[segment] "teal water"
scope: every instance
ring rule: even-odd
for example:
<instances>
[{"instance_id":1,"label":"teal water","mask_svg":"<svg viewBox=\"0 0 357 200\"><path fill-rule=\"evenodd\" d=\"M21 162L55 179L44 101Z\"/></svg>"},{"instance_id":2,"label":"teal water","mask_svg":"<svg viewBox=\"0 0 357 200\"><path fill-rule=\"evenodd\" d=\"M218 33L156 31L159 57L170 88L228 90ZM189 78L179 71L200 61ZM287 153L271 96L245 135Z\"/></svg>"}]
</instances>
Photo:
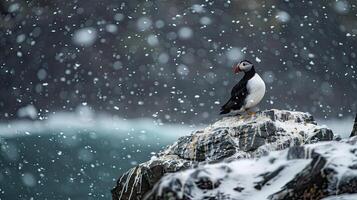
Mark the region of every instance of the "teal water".
<instances>
[{"instance_id":1,"label":"teal water","mask_svg":"<svg viewBox=\"0 0 357 200\"><path fill-rule=\"evenodd\" d=\"M174 141L183 133L189 134L189 128L181 126L173 126L167 125L159 126L146 120L125 121L108 119L95 120L87 124L82 120L78 124L74 123L69 126L65 126L70 118L61 118L55 120L62 120L62 123L50 123L49 120L42 122L23 122L8 124L2 124L0 130L0 199L111 199L110 191L119 176L128 169L140 163L148 160L153 154ZM110 126L107 121L111 121Z\"/></svg>"}]
</instances>

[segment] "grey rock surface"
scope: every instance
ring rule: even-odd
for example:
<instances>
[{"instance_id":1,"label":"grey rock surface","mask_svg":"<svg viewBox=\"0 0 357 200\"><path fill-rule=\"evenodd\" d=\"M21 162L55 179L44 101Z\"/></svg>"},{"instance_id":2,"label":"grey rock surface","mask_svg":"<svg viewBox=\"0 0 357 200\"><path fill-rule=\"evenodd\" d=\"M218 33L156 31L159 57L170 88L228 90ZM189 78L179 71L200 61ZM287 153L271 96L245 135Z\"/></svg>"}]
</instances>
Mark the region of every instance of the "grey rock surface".
<instances>
[{"instance_id":1,"label":"grey rock surface","mask_svg":"<svg viewBox=\"0 0 357 200\"><path fill-rule=\"evenodd\" d=\"M213 181L209 180L208 177L201 179L198 175L202 166L208 166L214 163L226 163L221 172L229 177L229 173L223 170L231 171L229 162L235 162L240 159L265 157L269 152L321 141L329 141L333 139L333 134L331 130L326 127L318 126L311 115L306 113L272 109L256 113L256 115L250 116L234 116L226 117L220 120L204 129L195 131L190 135L179 138L177 142L167 148L149 161L141 164L130 170L119 178L116 186L112 191L113 199L143 199L145 196L152 199L169 198L169 195L174 194L171 187L162 186L164 181L178 190L188 183L181 180L176 183L168 181L167 177L176 175L180 171L184 172L192 170L196 170L192 176L191 184L198 184L198 187L204 190L208 188L218 188L226 182L221 180ZM279 171L279 170L271 174L266 174L267 180ZM188 194L193 196L187 196L183 195L179 198L193 198L194 194ZM237 185L236 191L242 190ZM265 185L264 181L259 185Z\"/></svg>"},{"instance_id":2,"label":"grey rock surface","mask_svg":"<svg viewBox=\"0 0 357 200\"><path fill-rule=\"evenodd\" d=\"M325 127L318 126L311 115L306 113L277 110L269 110L258 113L254 116L236 117L226 117L222 119L202 130L199 130L188 136L182 137L175 144L171 146L160 155L176 155L183 159L198 161L213 161L220 160L224 158L243 158L260 156L273 150L278 150L287 148L287 147L320 141L327 141L333 139L333 134L331 130Z\"/></svg>"},{"instance_id":3,"label":"grey rock surface","mask_svg":"<svg viewBox=\"0 0 357 200\"><path fill-rule=\"evenodd\" d=\"M308 145L291 147L285 150L272 152L268 155L257 159L238 159L234 161L203 165L198 167L166 175L160 181L148 195L146 199L198 199L242 200L271 199L277 200L284 199L300 200L303 199L319 199L344 194L357 193L357 145L356 147L357 135L349 140L322 142ZM340 197L347 198L347 195Z\"/></svg>"}]
</instances>

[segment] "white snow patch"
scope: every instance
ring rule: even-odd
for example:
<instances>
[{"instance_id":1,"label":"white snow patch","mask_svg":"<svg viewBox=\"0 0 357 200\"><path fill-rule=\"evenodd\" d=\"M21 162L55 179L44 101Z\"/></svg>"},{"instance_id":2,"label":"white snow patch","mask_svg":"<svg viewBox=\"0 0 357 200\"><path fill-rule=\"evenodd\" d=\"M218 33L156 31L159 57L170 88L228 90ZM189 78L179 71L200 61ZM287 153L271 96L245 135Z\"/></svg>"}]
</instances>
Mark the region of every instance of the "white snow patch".
<instances>
[{"instance_id":1,"label":"white snow patch","mask_svg":"<svg viewBox=\"0 0 357 200\"><path fill-rule=\"evenodd\" d=\"M256 159L241 159L226 163L210 164L205 164L193 169L182 171L167 175L162 178L157 186L159 196L161 195L164 188L172 187L170 185L178 179L183 188L174 188L179 190L177 194L181 198L188 192L192 200L201 199L205 196L215 196L219 193L233 199L243 199L248 200L265 199L269 199L269 196L279 191L299 173L307 166L311 163L312 159L310 153L313 151L323 156L327 161L324 167L332 169L337 173L330 177L328 185L334 192L339 188L339 182L346 176L353 177L357 176L357 171L349 168L355 161L354 145L345 141L331 141L327 142L322 142L306 145L304 146L306 154L304 159L287 159L289 150L276 151L270 152L269 155ZM221 181L217 188L210 190L203 190L198 188L194 181L197 181L198 177L209 177L213 184L219 180ZM356 194L345 194L347 195L333 196L323 199L326 200L348 200L355 199ZM278 171L277 175L271 178L265 183L262 175ZM256 187L258 183L262 183L259 190ZM235 190L238 187L243 189L239 192Z\"/></svg>"},{"instance_id":2,"label":"white snow patch","mask_svg":"<svg viewBox=\"0 0 357 200\"><path fill-rule=\"evenodd\" d=\"M268 196L278 191L288 182L294 178L296 174L306 167L312 159L300 160L287 160L287 151L282 152L274 152L269 155L258 160L248 159L242 159L228 163L224 163L203 165L195 169L191 169L179 172L173 174L169 174L162 178L160 183L158 186L158 196L162 195L162 192L165 187L170 187L170 184L173 179L179 179L183 186L181 190L177 193L179 198L183 196L186 192L184 186L189 184L196 185L191 182L192 173L196 172L197 169L202 169L198 175L198 177L209 177L213 183L219 180L223 180L219 186L220 187L210 190L206 190L204 193L199 189L194 186L191 191L192 199L202 199L203 195L208 196L215 196L219 192L232 198L237 199L253 200L260 199L268 199ZM269 182L263 186L261 190L257 190L254 186L263 179L261 175L268 172L272 172L276 170L283 165L284 167L281 172ZM245 188L242 192L238 192L233 189L237 187ZM273 158L277 160L272 164L269 161ZM232 171L228 173L227 168L228 168Z\"/></svg>"}]
</instances>

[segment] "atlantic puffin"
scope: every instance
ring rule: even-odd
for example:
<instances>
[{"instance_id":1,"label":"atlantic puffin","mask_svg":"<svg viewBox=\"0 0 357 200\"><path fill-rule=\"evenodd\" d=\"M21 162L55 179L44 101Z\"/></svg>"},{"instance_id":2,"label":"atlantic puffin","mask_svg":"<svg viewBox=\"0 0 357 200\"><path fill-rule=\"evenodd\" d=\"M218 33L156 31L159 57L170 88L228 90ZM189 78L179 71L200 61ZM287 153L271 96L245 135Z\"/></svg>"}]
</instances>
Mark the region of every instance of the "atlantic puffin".
<instances>
[{"instance_id":1,"label":"atlantic puffin","mask_svg":"<svg viewBox=\"0 0 357 200\"><path fill-rule=\"evenodd\" d=\"M234 86L231 92L231 96L227 103L221 107L220 114L240 114L244 112L251 114L250 109L255 107L263 98L265 94L266 89L265 84L263 80L256 72L254 66L249 60L244 60L239 63L233 65L233 72L236 74L242 71L244 74L243 78Z\"/></svg>"}]
</instances>

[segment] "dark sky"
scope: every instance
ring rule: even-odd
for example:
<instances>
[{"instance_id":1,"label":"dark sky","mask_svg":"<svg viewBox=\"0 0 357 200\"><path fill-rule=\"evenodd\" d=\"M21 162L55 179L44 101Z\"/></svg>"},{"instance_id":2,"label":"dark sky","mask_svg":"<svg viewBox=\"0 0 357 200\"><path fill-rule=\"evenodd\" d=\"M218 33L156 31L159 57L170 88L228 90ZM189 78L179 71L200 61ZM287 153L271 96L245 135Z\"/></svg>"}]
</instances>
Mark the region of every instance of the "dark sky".
<instances>
[{"instance_id":1,"label":"dark sky","mask_svg":"<svg viewBox=\"0 0 357 200\"><path fill-rule=\"evenodd\" d=\"M231 88L242 77L232 74L232 63L245 59L251 60L267 84L267 94L260 105L261 109L273 108L306 111L320 118L325 117L330 118L350 116L357 112L356 48L357 20L356 1L257 1L251 0L213 1L143 1L77 0L73 1L51 0L36 0L30 1L9 0L0 2L0 120L9 120L24 116L30 116L35 119L42 118L51 113L61 111L74 111L80 106L87 106L98 112L106 112L126 118L151 117L167 122L206 123L217 117L220 106L228 99Z\"/></svg>"}]
</instances>

